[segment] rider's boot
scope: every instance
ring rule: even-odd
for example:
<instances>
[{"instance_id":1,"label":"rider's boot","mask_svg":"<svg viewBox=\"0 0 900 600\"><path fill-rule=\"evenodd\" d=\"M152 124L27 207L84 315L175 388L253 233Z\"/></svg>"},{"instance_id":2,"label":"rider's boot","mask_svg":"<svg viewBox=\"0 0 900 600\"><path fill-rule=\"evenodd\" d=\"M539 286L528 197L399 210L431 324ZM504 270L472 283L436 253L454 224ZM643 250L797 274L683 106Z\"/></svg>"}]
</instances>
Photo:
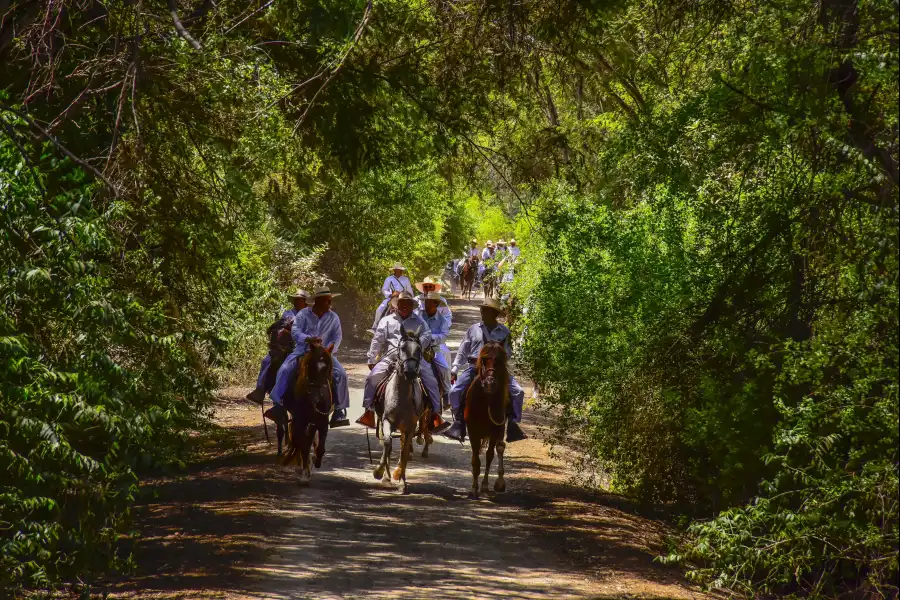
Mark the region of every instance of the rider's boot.
<instances>
[{"instance_id":1,"label":"rider's boot","mask_svg":"<svg viewBox=\"0 0 900 600\"><path fill-rule=\"evenodd\" d=\"M527 437L517 422L513 420L512 406L508 406L507 413L506 442L509 443L527 439Z\"/></svg>"},{"instance_id":2,"label":"rider's boot","mask_svg":"<svg viewBox=\"0 0 900 600\"><path fill-rule=\"evenodd\" d=\"M282 404L273 404L272 407L265 411L264 416L276 423L284 426L288 426L288 412Z\"/></svg>"},{"instance_id":3,"label":"rider's boot","mask_svg":"<svg viewBox=\"0 0 900 600\"><path fill-rule=\"evenodd\" d=\"M370 428L376 428L376 416L373 410L367 408L363 415L358 419L356 421L357 424L360 424Z\"/></svg>"},{"instance_id":4,"label":"rider's boot","mask_svg":"<svg viewBox=\"0 0 900 600\"><path fill-rule=\"evenodd\" d=\"M346 409L336 409L332 415L329 425L330 428L333 428L345 426L349 426L350 422L346 415Z\"/></svg>"},{"instance_id":5,"label":"rider's boot","mask_svg":"<svg viewBox=\"0 0 900 600\"><path fill-rule=\"evenodd\" d=\"M246 399L259 405L263 405L264 403L266 393L264 388L257 387L252 391L245 396L245 400Z\"/></svg>"},{"instance_id":6,"label":"rider's boot","mask_svg":"<svg viewBox=\"0 0 900 600\"><path fill-rule=\"evenodd\" d=\"M464 442L466 435L466 427L464 419L464 404L461 404L454 414L454 422L451 426L443 435L460 442Z\"/></svg>"},{"instance_id":7,"label":"rider's boot","mask_svg":"<svg viewBox=\"0 0 900 600\"><path fill-rule=\"evenodd\" d=\"M442 418L441 414L432 414L432 421L430 424L430 428L433 434L437 434L441 433L445 430L450 427L450 423Z\"/></svg>"}]
</instances>

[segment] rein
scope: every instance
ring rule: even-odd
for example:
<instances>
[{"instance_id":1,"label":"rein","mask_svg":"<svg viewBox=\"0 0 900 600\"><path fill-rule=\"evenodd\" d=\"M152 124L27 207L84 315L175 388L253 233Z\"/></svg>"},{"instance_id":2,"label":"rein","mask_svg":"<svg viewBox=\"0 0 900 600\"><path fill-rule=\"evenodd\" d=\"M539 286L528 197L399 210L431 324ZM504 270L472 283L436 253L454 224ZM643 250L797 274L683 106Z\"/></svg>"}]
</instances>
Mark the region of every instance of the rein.
<instances>
[{"instance_id":1,"label":"rein","mask_svg":"<svg viewBox=\"0 0 900 600\"><path fill-rule=\"evenodd\" d=\"M491 409L491 404L489 401L487 407L487 412L490 420L492 424L499 427L505 425L507 419L505 415L503 417L499 422L493 416ZM479 373L479 379L483 381L486 376L493 375L496 370L496 367L490 367L485 369ZM507 393L506 390L502 390L504 394Z\"/></svg>"}]
</instances>

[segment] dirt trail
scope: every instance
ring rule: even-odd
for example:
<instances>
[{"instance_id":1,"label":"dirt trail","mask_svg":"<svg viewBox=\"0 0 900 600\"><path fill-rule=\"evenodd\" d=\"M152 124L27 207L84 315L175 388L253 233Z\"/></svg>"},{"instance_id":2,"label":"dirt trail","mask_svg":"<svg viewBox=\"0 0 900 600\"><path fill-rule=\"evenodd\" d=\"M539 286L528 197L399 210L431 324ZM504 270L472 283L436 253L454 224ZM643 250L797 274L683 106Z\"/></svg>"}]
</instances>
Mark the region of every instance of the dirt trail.
<instances>
[{"instance_id":1,"label":"dirt trail","mask_svg":"<svg viewBox=\"0 0 900 600\"><path fill-rule=\"evenodd\" d=\"M219 439L206 441L208 456L185 475L148 482L152 495L139 509L139 525L144 537L136 551L139 574L111 585L112 597L157 598L444 598L448 599L699 598L704 596L686 586L678 571L653 563L664 528L657 521L637 516L623 499L588 492L567 484L567 468L552 458L537 437L536 415L527 412L523 427L532 439L507 446L507 493L475 502L469 499L470 449L439 435L428 459L417 456L408 467L409 497L380 487L372 475L364 429L356 425L331 431L323 469L314 472L310 487L298 487L293 469L280 468L263 439L259 410L239 400L247 389L224 389L216 419L226 428ZM350 347L339 350L351 382L351 421L359 415L365 368L364 348ZM478 318L474 304L453 303L454 322L450 346L454 351L466 328ZM378 459L373 436L372 455Z\"/></svg>"}]
</instances>

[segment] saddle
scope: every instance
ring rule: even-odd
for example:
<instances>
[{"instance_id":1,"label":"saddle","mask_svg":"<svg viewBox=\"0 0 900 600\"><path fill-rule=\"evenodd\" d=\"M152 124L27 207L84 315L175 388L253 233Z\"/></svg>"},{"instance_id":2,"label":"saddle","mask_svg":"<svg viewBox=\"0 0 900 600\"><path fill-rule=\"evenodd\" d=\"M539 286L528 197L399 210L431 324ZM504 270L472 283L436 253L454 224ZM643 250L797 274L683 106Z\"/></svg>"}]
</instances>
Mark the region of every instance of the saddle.
<instances>
[{"instance_id":1,"label":"saddle","mask_svg":"<svg viewBox=\"0 0 900 600\"><path fill-rule=\"evenodd\" d=\"M386 389L389 381L395 370L396 365L391 362L384 378L378 385L375 390L375 394L372 407L378 413L383 411ZM436 363L432 363L432 367L435 371L435 375L438 380L439 388L443 394L443 386ZM431 398L423 382L419 378L419 383L423 396L423 400Z\"/></svg>"}]
</instances>

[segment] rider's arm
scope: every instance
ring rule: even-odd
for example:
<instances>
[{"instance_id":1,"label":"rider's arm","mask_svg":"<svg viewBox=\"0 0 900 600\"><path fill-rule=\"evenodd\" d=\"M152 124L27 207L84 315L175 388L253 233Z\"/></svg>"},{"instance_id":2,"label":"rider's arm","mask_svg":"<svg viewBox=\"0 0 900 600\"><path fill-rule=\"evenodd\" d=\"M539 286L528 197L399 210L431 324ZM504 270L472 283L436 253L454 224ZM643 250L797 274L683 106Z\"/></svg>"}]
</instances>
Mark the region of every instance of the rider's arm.
<instances>
[{"instance_id":1,"label":"rider's arm","mask_svg":"<svg viewBox=\"0 0 900 600\"><path fill-rule=\"evenodd\" d=\"M460 344L457 350L451 372L455 373L466 368L468 360L468 356L471 344L470 336L471 328L466 334L463 340Z\"/></svg>"},{"instance_id":2,"label":"rider's arm","mask_svg":"<svg viewBox=\"0 0 900 600\"><path fill-rule=\"evenodd\" d=\"M400 279L401 285L409 294L414 294L413 288L411 283L408 277L404 276Z\"/></svg>"},{"instance_id":3,"label":"rider's arm","mask_svg":"<svg viewBox=\"0 0 900 600\"><path fill-rule=\"evenodd\" d=\"M419 318L420 326L422 330L419 335L419 340L423 348L426 348L430 346L432 342L432 333L427 323L420 317Z\"/></svg>"},{"instance_id":4,"label":"rider's arm","mask_svg":"<svg viewBox=\"0 0 900 600\"><path fill-rule=\"evenodd\" d=\"M340 320L336 313L332 312L333 319L325 340L322 342L327 346L333 343L334 345L332 353L336 353L341 345L342 339L342 328Z\"/></svg>"},{"instance_id":5,"label":"rider's arm","mask_svg":"<svg viewBox=\"0 0 900 600\"><path fill-rule=\"evenodd\" d=\"M389 275L384 281L382 287L382 291L384 298L389 299L392 295L391 277Z\"/></svg>"},{"instance_id":6,"label":"rider's arm","mask_svg":"<svg viewBox=\"0 0 900 600\"><path fill-rule=\"evenodd\" d=\"M449 335L450 329L450 325L448 317L439 313L441 324L440 331L436 333L433 331L431 332L432 336L432 345L439 346L444 343Z\"/></svg>"},{"instance_id":7,"label":"rider's arm","mask_svg":"<svg viewBox=\"0 0 900 600\"><path fill-rule=\"evenodd\" d=\"M370 344L369 350L367 354L367 361L370 365L376 363L379 355L386 344L387 336L386 326L387 320L383 318L378 325L374 336Z\"/></svg>"},{"instance_id":8,"label":"rider's arm","mask_svg":"<svg viewBox=\"0 0 900 600\"><path fill-rule=\"evenodd\" d=\"M307 323L303 313L299 312L295 317L291 330L291 336L296 346L299 346L305 344L307 338L314 335L307 331Z\"/></svg>"}]
</instances>

